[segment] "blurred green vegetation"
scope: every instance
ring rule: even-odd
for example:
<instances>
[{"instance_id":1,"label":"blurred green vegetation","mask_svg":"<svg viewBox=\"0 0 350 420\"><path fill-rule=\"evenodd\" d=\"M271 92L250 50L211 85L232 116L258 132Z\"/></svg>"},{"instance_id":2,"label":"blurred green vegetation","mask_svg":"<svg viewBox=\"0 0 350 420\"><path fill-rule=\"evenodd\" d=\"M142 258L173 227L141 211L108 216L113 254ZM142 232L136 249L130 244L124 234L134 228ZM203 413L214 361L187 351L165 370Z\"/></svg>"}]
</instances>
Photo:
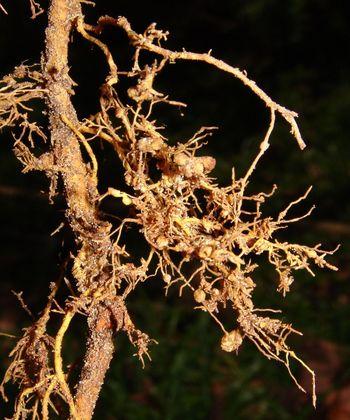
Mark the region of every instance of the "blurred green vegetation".
<instances>
[{"instance_id":1,"label":"blurred green vegetation","mask_svg":"<svg viewBox=\"0 0 350 420\"><path fill-rule=\"evenodd\" d=\"M194 311L191 296L178 297L175 287L166 298L161 281L153 279L130 298L130 311L137 326L160 343L151 347L151 360L143 370L125 337L119 335L116 340L116 357L109 372L96 412L96 419L280 419L338 419L331 396L350 385L350 372L349 245L350 215L349 188L350 165L349 118L350 104L348 6L324 0L296 0L289 2L271 0L147 2L139 4L101 0L87 13L91 19L101 14L125 15L139 32L155 20L161 28L170 30L169 47L200 51L213 50L213 54L242 69L275 99L287 107L300 113L300 125L308 147L301 153L283 121L279 123L268 152L255 173L250 191L270 190L275 182L279 189L266 208L267 214L275 215L290 200L301 195L309 185L315 186L307 204L317 203L317 209L310 219L291 227L282 237L308 244L321 242L330 248L341 242L343 246L331 260L340 267L339 273L318 270L316 279L298 272L290 294L285 298L275 292L275 273L266 265L255 276L257 283L256 300L260 306L283 309L283 318L305 333L304 337L292 340L292 344L318 372L320 385L319 405L315 413L310 402L299 392L283 367L267 360L249 343L245 343L237 356L220 352L219 332L205 313ZM21 290L34 313L42 309L48 284L58 276L63 236L49 236L63 218L63 203L49 206L41 190L47 190L47 182L41 174L20 175L20 166L11 153L11 140L4 132L0 149L1 269L0 332L19 333L30 321L15 302L10 289ZM167 124L166 130L174 142L189 137L200 125L217 125L221 128L210 140L203 153L213 153L218 162L215 174L222 183L229 181L233 164L239 177L255 154L269 116L263 105L238 82L203 65L181 63L167 69L158 85L175 99L187 102L190 106L182 118L177 111L160 110L158 118ZM43 44L44 15L30 22L28 9L17 1L8 4L9 17L0 15L1 75L23 60L38 61ZM101 54L74 35L77 44L71 48L72 77L79 85L74 101L83 117L97 108L97 90L106 70ZM72 362L82 351L79 339L86 333L82 319L67 340L66 357ZM118 61L122 69L129 57L123 38L112 31L106 34L106 40L114 43ZM115 183L119 172L117 164L106 156L104 163L104 187ZM0 336L2 371L6 365L6 353L10 350L11 340ZM295 373L305 383L300 369L296 366ZM134 240L135 253L140 253L138 242Z\"/></svg>"}]
</instances>

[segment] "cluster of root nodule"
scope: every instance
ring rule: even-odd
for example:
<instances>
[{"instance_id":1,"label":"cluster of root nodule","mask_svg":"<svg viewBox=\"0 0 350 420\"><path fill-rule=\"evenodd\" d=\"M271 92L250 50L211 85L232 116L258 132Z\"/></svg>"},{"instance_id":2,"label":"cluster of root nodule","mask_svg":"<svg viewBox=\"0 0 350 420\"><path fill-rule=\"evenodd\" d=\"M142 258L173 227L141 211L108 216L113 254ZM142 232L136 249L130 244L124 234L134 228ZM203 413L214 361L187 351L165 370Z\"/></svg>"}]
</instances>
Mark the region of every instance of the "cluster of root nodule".
<instances>
[{"instance_id":1,"label":"cluster of root nodule","mask_svg":"<svg viewBox=\"0 0 350 420\"><path fill-rule=\"evenodd\" d=\"M98 139L110 143L124 167L125 182L129 188L127 193L114 185L102 192L96 204L97 210L105 197L112 196L130 208L130 216L116 223L114 218L109 221L115 226L110 236L113 246L107 252L107 266L101 268L106 272L105 281L95 285L92 280L88 289L79 288L79 282L89 274L88 246L83 244L73 262L73 276L76 280L75 295L60 311L52 297L47 312L53 307L65 316L60 331L60 340L73 313L87 313L96 301L110 301L117 297L124 302L137 285L158 273L163 278L166 292L171 286L179 286L180 296L184 288L192 290L195 309L201 309L210 315L222 331L221 349L228 352L236 352L245 339L250 339L266 357L283 363L300 388L290 369L290 359L297 360L311 373L314 385L314 372L287 346L286 339L292 333L300 334L292 326L266 314L279 312L268 309L258 309L254 307L253 294L256 285L254 255L264 255L277 272L277 290L285 296L293 282L294 271L304 269L313 274L313 266L334 268L324 258L335 251L324 251L319 245L312 247L278 241L274 236L275 232L307 216L311 211L299 217L289 217L290 210L307 196L308 192L287 206L276 218L262 216L263 203L276 191L248 194L245 190L259 160L268 148L277 115L285 119L300 146L304 145L295 121L296 114L274 102L243 73L208 54L169 51L160 45L168 35L152 25L141 35L133 31L125 18L102 17L96 26L86 24L79 18L76 25L77 31L88 41L98 46L106 56L110 71L101 89L100 111L76 125L63 114L62 119L77 137L89 160L90 173L98 179L99 164L94 152ZM183 103L173 100L156 89L156 76L170 63L178 60L203 61L238 78L262 100L270 110L270 122L261 143L256 157L243 177L236 177L233 169L231 183L227 186L218 186L210 175L216 164L214 157L197 155L206 138L215 133L216 127L202 127L188 140L170 145L162 130L162 125L153 118L153 111L157 106L186 107ZM67 400L67 392L56 384L63 380L57 370L48 367L49 361L47 354L56 346L56 354L61 344L40 331L39 322L34 330L28 330L16 348L14 363L8 372L11 377L25 385L19 404L32 392L41 393L47 407L50 395L54 390ZM119 70L107 46L97 38L107 24L125 29L135 53L131 69ZM136 225L149 245L150 252L139 265L133 261L132 250L126 250L125 240L129 225ZM22 136L17 145L19 155L27 170L37 169L48 171L59 177L60 170L46 159L46 164L27 147ZM149 338L134 327L124 306L120 306L124 324L118 329L124 329L132 342L138 349L139 356L148 355ZM19 102L26 82L13 82L11 78L3 81L3 92L9 79L15 89L12 102L3 112L11 123L20 111ZM22 356L24 352L35 353L33 360L42 360L41 369L34 369L36 377L31 377L24 363L31 358ZM122 78L127 78L132 83L123 102L117 85ZM32 88L32 97L41 97L43 93L40 78L36 75L38 86ZM142 64L148 52L160 56L151 64ZM232 309L232 322L223 321L222 312ZM156 181L152 175L156 171L158 175Z\"/></svg>"}]
</instances>

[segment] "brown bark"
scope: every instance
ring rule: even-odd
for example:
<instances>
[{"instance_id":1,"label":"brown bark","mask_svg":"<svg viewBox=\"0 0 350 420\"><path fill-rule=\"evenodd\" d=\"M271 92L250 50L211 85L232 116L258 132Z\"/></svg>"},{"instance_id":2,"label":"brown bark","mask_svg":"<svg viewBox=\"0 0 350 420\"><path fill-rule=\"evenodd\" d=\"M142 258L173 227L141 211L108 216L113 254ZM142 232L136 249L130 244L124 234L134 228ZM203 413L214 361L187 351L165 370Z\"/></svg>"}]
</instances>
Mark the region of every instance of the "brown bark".
<instances>
[{"instance_id":1,"label":"brown bark","mask_svg":"<svg viewBox=\"0 0 350 420\"><path fill-rule=\"evenodd\" d=\"M48 90L47 105L49 110L52 151L55 163L60 170L64 185L64 193L67 204L66 216L75 234L77 244L83 252L85 260L91 261L91 267L90 272L94 274L93 278L77 278L78 287L81 292L85 292L92 283L100 284L106 280L107 251L111 246L109 238L110 224L99 220L95 206L95 200L98 195L97 182L89 166L84 162L78 138L74 134L63 120L68 120L74 125L78 125L78 119L70 98L73 84L68 73L68 48L70 35L76 20L82 14L79 0L52 0L49 9L49 20L46 32L46 57L45 76ZM87 347L79 382L77 386L75 401L78 417L87 420L91 418L105 375L111 361L114 349L111 324L108 320L108 314L105 307L97 305L88 316L89 334Z\"/></svg>"},{"instance_id":2,"label":"brown bark","mask_svg":"<svg viewBox=\"0 0 350 420\"><path fill-rule=\"evenodd\" d=\"M50 116L51 134L51 141L56 164L62 170L61 174L64 182L69 218L75 229L78 229L77 222L81 225L82 231L86 234L89 227L95 222L94 207L89 200L89 192L93 186L89 185L90 178L87 167L83 161L78 140L67 125L62 120L62 116L67 118L76 126L78 122L75 110L70 99L72 91L72 82L68 73L68 52L69 36L77 16L81 15L80 4L78 0L52 0L49 12L49 20L46 32L46 64L45 68L47 83L48 94L47 98Z\"/></svg>"},{"instance_id":3,"label":"brown bark","mask_svg":"<svg viewBox=\"0 0 350 420\"><path fill-rule=\"evenodd\" d=\"M88 340L86 353L81 377L77 387L75 402L76 409L81 419L91 419L100 391L104 381L105 374L112 359L114 350L113 339L113 335L109 309L98 306L89 317L89 324L90 336Z\"/></svg>"}]
</instances>

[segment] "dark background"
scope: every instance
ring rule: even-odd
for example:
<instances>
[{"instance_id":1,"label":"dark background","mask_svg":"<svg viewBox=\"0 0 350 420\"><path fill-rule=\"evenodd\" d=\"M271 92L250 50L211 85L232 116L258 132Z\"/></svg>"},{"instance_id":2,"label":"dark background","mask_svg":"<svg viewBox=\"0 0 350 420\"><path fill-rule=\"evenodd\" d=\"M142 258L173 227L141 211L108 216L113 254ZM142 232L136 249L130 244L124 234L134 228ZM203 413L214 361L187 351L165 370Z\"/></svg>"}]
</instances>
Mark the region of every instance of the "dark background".
<instances>
[{"instance_id":1,"label":"dark background","mask_svg":"<svg viewBox=\"0 0 350 420\"><path fill-rule=\"evenodd\" d=\"M193 310L193 300L189 295L180 300L175 289L165 298L162 283L153 279L130 298L130 311L137 325L160 343L151 347L152 360L142 369L125 337L118 337L116 358L109 372L96 412L95 419L314 419L350 419L350 357L349 263L350 207L348 198L350 169L349 114L350 107L349 56L349 12L343 2L320 0L294 0L286 2L274 0L142 2L99 0L97 6L86 13L92 24L100 14L125 15L137 31L142 32L152 21L170 32L168 47L203 52L213 49L213 55L244 70L275 100L300 114L299 122L308 147L301 153L285 122L280 121L271 139L272 145L256 172L250 191L270 190L273 183L278 184L278 191L267 207L267 214L275 215L289 201L301 195L309 185L315 186L307 204L317 203L317 208L310 219L290 228L288 239L309 245L321 242L329 249L341 242L342 247L331 260L341 268L338 273L318 270L316 279L298 272L290 294L285 298L276 293L275 275L266 266L258 273L256 299L259 305L283 309L283 318L305 333L304 337L292 340L293 345L318 374L318 411L313 410L310 400L297 390L283 366L268 361L249 343L245 343L237 356L224 353L219 348L220 334L207 315ZM29 307L36 313L43 307L49 282L58 277L63 235L49 236L63 218L63 202L50 206L44 193L49 188L43 174L21 174L21 167L12 154L10 136L4 131L0 147L0 332L18 334L31 320L19 306L11 290L21 291ZM208 143L206 150L217 158L218 163L215 174L222 183L228 182L233 164L239 177L255 154L268 120L268 112L262 103L238 81L202 64L182 63L168 68L161 77L158 87L176 100L187 102L189 106L182 118L176 110L158 114L167 125L166 132L175 141L188 138L200 125L217 125L221 128ZM3 76L23 60L38 63L43 46L44 14L32 22L27 2L2 0L10 16L0 15L0 71ZM82 118L96 110L98 90L107 70L100 52L75 35L71 52L72 78L79 83L74 100ZM126 40L119 31L111 30L105 35L121 68L127 64L128 52ZM84 337L84 323L77 322L71 336L66 338L67 360L72 361L82 351L80 338ZM117 185L115 162L105 158L104 185ZM7 366L7 355L14 341L0 336L1 370ZM296 368L296 374L303 385L308 386L307 375ZM134 243L135 253L139 252L138 245Z\"/></svg>"}]
</instances>

